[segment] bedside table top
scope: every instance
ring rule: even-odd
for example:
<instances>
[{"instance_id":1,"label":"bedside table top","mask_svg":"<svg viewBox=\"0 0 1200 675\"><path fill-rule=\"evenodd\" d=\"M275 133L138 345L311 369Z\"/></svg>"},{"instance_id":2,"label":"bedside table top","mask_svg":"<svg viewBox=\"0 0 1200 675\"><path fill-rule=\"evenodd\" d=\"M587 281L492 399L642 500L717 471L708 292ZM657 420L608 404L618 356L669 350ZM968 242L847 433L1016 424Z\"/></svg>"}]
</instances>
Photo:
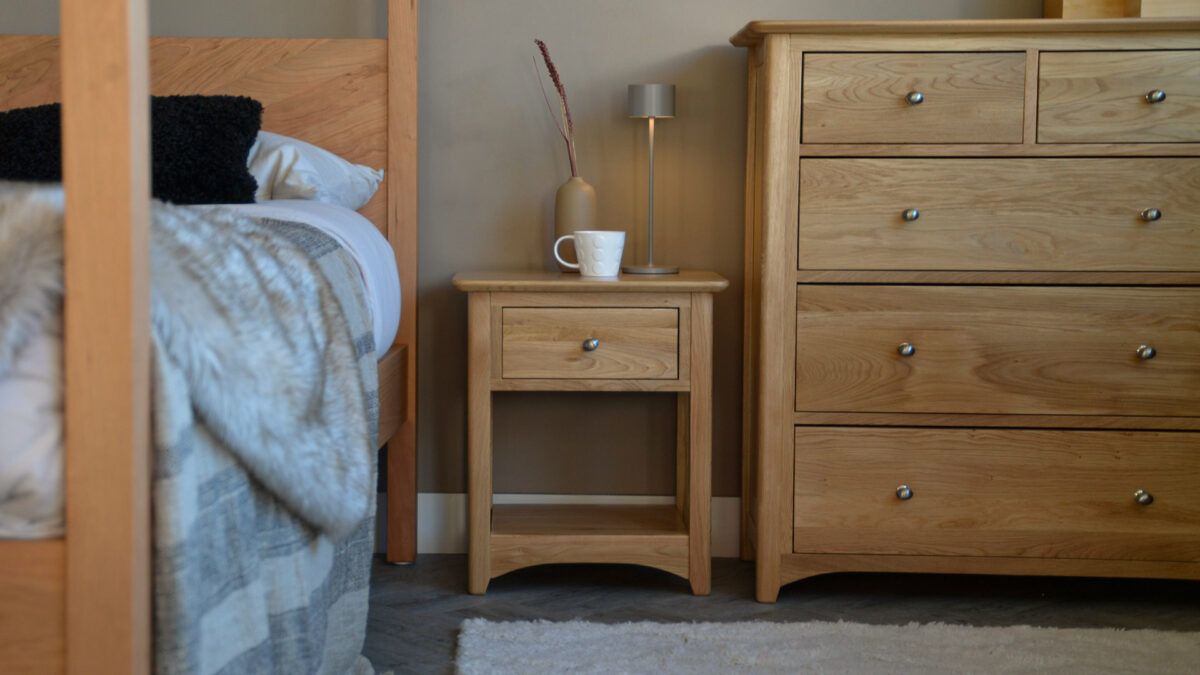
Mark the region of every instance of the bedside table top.
<instances>
[{"instance_id":1,"label":"bedside table top","mask_svg":"<svg viewBox=\"0 0 1200 675\"><path fill-rule=\"evenodd\" d=\"M452 281L456 288L463 291L568 292L705 292L714 293L726 289L730 283L725 278L713 272L704 270L682 270L677 274L651 275L622 274L616 279L583 278L578 274L568 274L539 270L521 270L517 271L474 271L457 273Z\"/></svg>"}]
</instances>

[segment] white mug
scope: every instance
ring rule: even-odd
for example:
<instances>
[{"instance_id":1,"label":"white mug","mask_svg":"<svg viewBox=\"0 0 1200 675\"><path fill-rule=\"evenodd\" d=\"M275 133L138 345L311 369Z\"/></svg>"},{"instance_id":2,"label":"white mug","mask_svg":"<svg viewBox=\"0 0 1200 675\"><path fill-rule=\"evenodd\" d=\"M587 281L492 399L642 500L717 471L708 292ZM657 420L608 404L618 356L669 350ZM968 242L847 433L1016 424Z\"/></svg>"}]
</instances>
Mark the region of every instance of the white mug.
<instances>
[{"instance_id":1,"label":"white mug","mask_svg":"<svg viewBox=\"0 0 1200 675\"><path fill-rule=\"evenodd\" d=\"M616 278L619 272L625 237L625 231L581 230L572 234L559 237L554 244L554 254L559 263L571 269L578 269L582 277ZM567 262L559 254L559 246L563 241L573 239L579 264Z\"/></svg>"}]
</instances>

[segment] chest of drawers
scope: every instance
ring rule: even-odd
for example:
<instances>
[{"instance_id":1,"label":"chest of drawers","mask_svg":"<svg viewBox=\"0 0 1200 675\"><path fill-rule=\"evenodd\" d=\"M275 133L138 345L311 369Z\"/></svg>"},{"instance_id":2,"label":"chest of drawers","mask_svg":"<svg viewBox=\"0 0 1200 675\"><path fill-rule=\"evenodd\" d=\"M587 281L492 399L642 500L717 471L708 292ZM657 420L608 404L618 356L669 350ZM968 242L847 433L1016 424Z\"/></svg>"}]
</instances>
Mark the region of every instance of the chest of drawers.
<instances>
[{"instance_id":1,"label":"chest of drawers","mask_svg":"<svg viewBox=\"0 0 1200 675\"><path fill-rule=\"evenodd\" d=\"M872 571L1200 578L1200 20L877 22L752 22L732 42L749 48L746 227L743 519L743 556L756 559L757 598L773 602L782 584L829 571Z\"/></svg>"}]
</instances>

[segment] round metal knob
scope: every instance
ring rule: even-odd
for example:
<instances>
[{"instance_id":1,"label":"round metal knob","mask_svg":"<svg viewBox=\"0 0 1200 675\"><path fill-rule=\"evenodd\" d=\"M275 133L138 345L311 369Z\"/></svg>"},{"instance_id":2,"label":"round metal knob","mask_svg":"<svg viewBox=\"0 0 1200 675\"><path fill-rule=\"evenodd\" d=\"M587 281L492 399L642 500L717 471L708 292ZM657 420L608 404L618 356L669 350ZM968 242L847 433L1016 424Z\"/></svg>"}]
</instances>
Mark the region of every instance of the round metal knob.
<instances>
[{"instance_id":1,"label":"round metal knob","mask_svg":"<svg viewBox=\"0 0 1200 675\"><path fill-rule=\"evenodd\" d=\"M1140 212L1140 217L1147 222L1151 222L1159 220L1162 216L1161 210L1154 208L1146 208Z\"/></svg>"},{"instance_id":2,"label":"round metal knob","mask_svg":"<svg viewBox=\"0 0 1200 675\"><path fill-rule=\"evenodd\" d=\"M911 222L916 220L920 217L920 213L918 209L912 208L905 209L902 214L903 221Z\"/></svg>"},{"instance_id":3,"label":"round metal knob","mask_svg":"<svg viewBox=\"0 0 1200 675\"><path fill-rule=\"evenodd\" d=\"M915 346L910 343L904 342L897 347L897 351L901 356L906 357L912 356L915 352Z\"/></svg>"},{"instance_id":4,"label":"round metal knob","mask_svg":"<svg viewBox=\"0 0 1200 675\"><path fill-rule=\"evenodd\" d=\"M906 485L901 485L896 488L895 493L898 499L903 500L910 500L913 496L913 490Z\"/></svg>"},{"instance_id":5,"label":"round metal knob","mask_svg":"<svg viewBox=\"0 0 1200 675\"><path fill-rule=\"evenodd\" d=\"M1142 359L1145 360L1151 359L1155 357L1157 352L1155 348L1149 345L1143 344L1138 347L1136 351L1137 356Z\"/></svg>"},{"instance_id":6,"label":"round metal knob","mask_svg":"<svg viewBox=\"0 0 1200 675\"><path fill-rule=\"evenodd\" d=\"M905 96L905 100L907 104L912 105L917 105L923 102L924 98L923 94L918 91L911 91Z\"/></svg>"},{"instance_id":7,"label":"round metal knob","mask_svg":"<svg viewBox=\"0 0 1200 675\"><path fill-rule=\"evenodd\" d=\"M599 345L598 339L593 338L589 338L583 342L583 350L589 352L593 351L597 349Z\"/></svg>"},{"instance_id":8,"label":"round metal knob","mask_svg":"<svg viewBox=\"0 0 1200 675\"><path fill-rule=\"evenodd\" d=\"M1145 99L1147 102L1152 104L1161 102L1165 100L1167 96L1164 90L1156 89L1149 92L1145 95Z\"/></svg>"},{"instance_id":9,"label":"round metal knob","mask_svg":"<svg viewBox=\"0 0 1200 675\"><path fill-rule=\"evenodd\" d=\"M1152 504L1155 498L1149 492L1139 489L1134 492L1135 501L1140 505L1146 506Z\"/></svg>"}]
</instances>

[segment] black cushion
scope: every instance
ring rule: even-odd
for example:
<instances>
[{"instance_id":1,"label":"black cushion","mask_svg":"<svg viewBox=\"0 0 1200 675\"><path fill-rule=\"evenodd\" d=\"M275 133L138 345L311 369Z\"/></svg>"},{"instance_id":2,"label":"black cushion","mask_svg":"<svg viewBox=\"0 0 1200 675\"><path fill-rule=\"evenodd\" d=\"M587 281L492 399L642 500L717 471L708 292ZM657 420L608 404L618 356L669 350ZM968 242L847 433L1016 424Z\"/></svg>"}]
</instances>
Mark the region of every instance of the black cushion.
<instances>
[{"instance_id":1,"label":"black cushion","mask_svg":"<svg viewBox=\"0 0 1200 675\"><path fill-rule=\"evenodd\" d=\"M256 182L247 169L247 156L261 126L262 105L249 97L188 95L151 98L152 195L159 199L180 204L211 203L249 203L254 201ZM44 182L61 180L61 116L59 103L0 112L0 179Z\"/></svg>"}]
</instances>

